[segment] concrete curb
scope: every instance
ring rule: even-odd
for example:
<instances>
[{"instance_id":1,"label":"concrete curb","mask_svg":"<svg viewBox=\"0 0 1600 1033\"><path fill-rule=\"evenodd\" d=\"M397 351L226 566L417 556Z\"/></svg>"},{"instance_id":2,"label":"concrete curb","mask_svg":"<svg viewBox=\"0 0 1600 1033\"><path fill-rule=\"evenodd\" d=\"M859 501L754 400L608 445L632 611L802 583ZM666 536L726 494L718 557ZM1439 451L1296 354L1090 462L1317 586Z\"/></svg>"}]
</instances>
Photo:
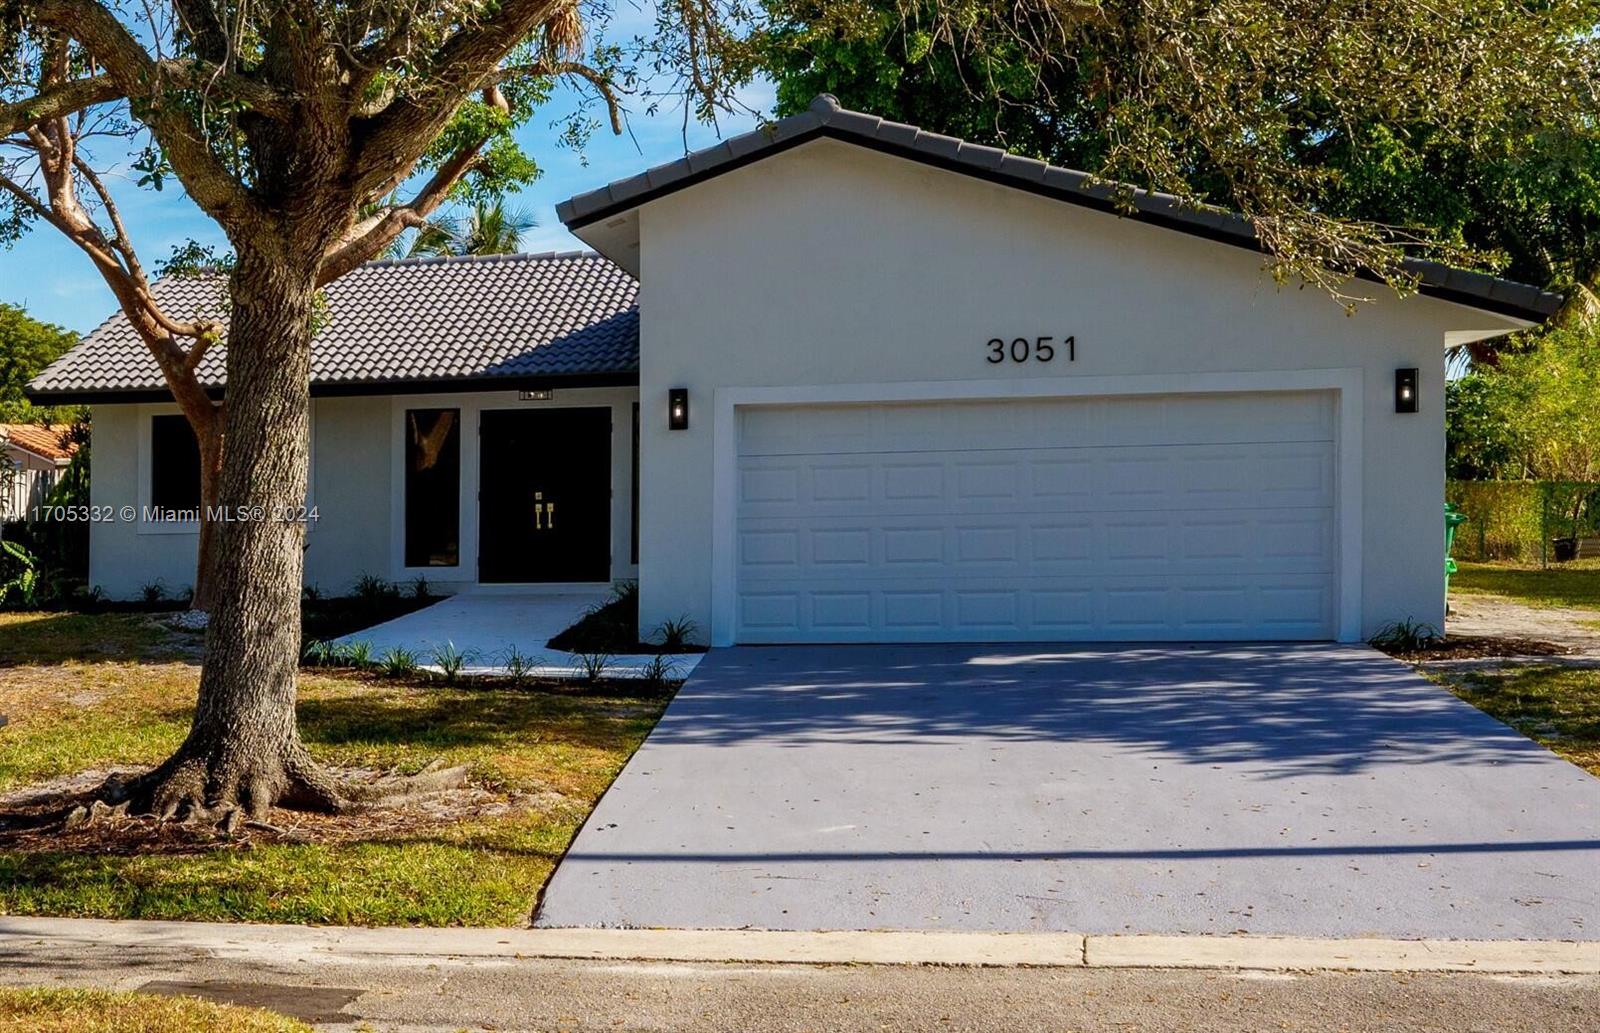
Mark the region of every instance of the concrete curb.
<instances>
[{"instance_id":1,"label":"concrete curb","mask_svg":"<svg viewBox=\"0 0 1600 1033\"><path fill-rule=\"evenodd\" d=\"M443 929L319 927L12 917L0 917L0 957L52 957L90 949L162 950L287 962L409 957L442 962L530 958L817 964L1158 968L1291 971L1446 972L1600 974L1600 941L1477 941L1137 935L1089 936L1068 933L876 931L658 930L570 928L552 929Z\"/></svg>"}]
</instances>

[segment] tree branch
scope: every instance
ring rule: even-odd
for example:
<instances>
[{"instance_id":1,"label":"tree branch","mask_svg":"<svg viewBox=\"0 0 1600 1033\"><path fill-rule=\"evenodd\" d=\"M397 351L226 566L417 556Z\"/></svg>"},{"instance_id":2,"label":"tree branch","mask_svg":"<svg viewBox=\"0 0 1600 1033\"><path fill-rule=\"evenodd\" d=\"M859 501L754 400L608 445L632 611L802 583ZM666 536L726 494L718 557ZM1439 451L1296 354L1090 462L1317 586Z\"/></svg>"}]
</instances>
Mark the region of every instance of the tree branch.
<instances>
[{"instance_id":1,"label":"tree branch","mask_svg":"<svg viewBox=\"0 0 1600 1033\"><path fill-rule=\"evenodd\" d=\"M109 75L100 74L51 85L32 97L10 104L0 104L0 135L6 135L47 121L66 116L97 104L106 103L123 98L126 94L124 88Z\"/></svg>"},{"instance_id":2,"label":"tree branch","mask_svg":"<svg viewBox=\"0 0 1600 1033\"><path fill-rule=\"evenodd\" d=\"M486 140L481 140L459 150L437 169L429 180L407 204L390 207L357 224L351 231L325 258L318 276L319 286L329 283L358 266L374 258L407 229L421 227L447 198L452 188L475 164Z\"/></svg>"},{"instance_id":3,"label":"tree branch","mask_svg":"<svg viewBox=\"0 0 1600 1033\"><path fill-rule=\"evenodd\" d=\"M491 82L498 64L539 25L570 4L571 0L505 0L491 20L475 23L452 36L438 49L425 78L428 85L414 93L400 96L379 114L359 121L354 167L357 195L372 196L398 170L412 167L470 94Z\"/></svg>"},{"instance_id":4,"label":"tree branch","mask_svg":"<svg viewBox=\"0 0 1600 1033\"><path fill-rule=\"evenodd\" d=\"M243 218L261 215L248 193L212 152L204 133L180 104L170 104L164 94L163 66L154 60L111 11L96 0L36 0L31 9L38 23L77 41L115 80L141 117L147 122L193 201L224 226L237 226Z\"/></svg>"},{"instance_id":5,"label":"tree branch","mask_svg":"<svg viewBox=\"0 0 1600 1033\"><path fill-rule=\"evenodd\" d=\"M615 134L621 135L623 131L620 100L610 78L604 73L579 61L569 60L554 60L507 66L498 70L494 77L494 82L501 83L518 78L541 78L563 76L574 76L588 81L603 99L607 106L611 128Z\"/></svg>"}]
</instances>

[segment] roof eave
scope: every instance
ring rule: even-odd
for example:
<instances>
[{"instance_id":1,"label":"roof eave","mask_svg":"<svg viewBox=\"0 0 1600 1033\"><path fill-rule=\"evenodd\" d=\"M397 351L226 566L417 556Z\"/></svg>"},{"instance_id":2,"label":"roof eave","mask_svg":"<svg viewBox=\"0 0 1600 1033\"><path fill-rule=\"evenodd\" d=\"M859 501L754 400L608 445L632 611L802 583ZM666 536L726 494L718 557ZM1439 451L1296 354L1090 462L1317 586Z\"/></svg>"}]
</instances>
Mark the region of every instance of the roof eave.
<instances>
[{"instance_id":1,"label":"roof eave","mask_svg":"<svg viewBox=\"0 0 1600 1033\"><path fill-rule=\"evenodd\" d=\"M633 370L547 374L476 376L445 378L403 378L354 381L313 381L309 390L311 397L349 397L464 392L479 392L638 386L639 372ZM24 394L36 404L67 405L156 404L173 402L169 390L152 388L81 390L38 390L29 385ZM207 394L218 401L225 395L222 387L207 387Z\"/></svg>"}]
</instances>

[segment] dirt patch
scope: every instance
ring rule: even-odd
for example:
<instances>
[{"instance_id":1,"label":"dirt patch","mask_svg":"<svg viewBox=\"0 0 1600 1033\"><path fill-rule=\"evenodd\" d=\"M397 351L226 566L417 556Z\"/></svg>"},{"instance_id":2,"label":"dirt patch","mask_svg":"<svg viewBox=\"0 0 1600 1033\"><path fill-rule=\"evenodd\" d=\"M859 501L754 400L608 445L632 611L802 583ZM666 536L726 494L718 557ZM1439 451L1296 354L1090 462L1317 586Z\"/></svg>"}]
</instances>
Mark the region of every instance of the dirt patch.
<instances>
[{"instance_id":1,"label":"dirt patch","mask_svg":"<svg viewBox=\"0 0 1600 1033\"><path fill-rule=\"evenodd\" d=\"M384 806L331 816L275 808L262 823L249 823L231 835L209 824L192 825L144 816L105 816L83 826L63 831L59 818L75 804L88 804L91 794L110 774L136 775L146 768L120 768L113 770L88 770L0 795L0 850L23 852L68 852L89 855L160 855L189 854L272 844L333 844L410 839L467 822L549 811L566 801L565 795L549 790L504 793L473 784L407 798ZM335 770L337 775L359 783L375 781L391 773L348 768Z\"/></svg>"},{"instance_id":2,"label":"dirt patch","mask_svg":"<svg viewBox=\"0 0 1600 1033\"><path fill-rule=\"evenodd\" d=\"M1477 637L1540 641L1557 644L1569 653L1600 655L1600 630L1591 623L1600 619L1600 612L1578 609L1530 606L1505 597L1480 594L1453 594L1446 629L1451 637L1473 638Z\"/></svg>"},{"instance_id":3,"label":"dirt patch","mask_svg":"<svg viewBox=\"0 0 1600 1033\"><path fill-rule=\"evenodd\" d=\"M1443 640L1419 650L1382 650L1390 655L1406 661L1424 661L1534 656L1551 657L1570 655L1578 651L1570 647L1544 640L1513 637L1493 636L1449 635Z\"/></svg>"}]
</instances>

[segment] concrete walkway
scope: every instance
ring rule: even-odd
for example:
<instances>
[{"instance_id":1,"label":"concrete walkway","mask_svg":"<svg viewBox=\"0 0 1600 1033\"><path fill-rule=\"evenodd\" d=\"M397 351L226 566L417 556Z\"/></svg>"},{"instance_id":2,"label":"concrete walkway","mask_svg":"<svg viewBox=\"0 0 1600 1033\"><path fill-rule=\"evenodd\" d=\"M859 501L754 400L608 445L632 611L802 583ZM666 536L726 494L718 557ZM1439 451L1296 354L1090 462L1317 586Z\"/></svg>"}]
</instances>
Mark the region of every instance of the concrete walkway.
<instances>
[{"instance_id":1,"label":"concrete walkway","mask_svg":"<svg viewBox=\"0 0 1600 1033\"><path fill-rule=\"evenodd\" d=\"M916 965L1007 967L1248 969L1253 970L1600 974L1600 942L1413 940L1226 936L1084 935L1073 933L930 932L889 930L814 932L747 930L452 928L306 926L0 916L0 969L35 954L66 957L96 949L135 951L141 948L193 951L211 956L250 959L269 966L304 958L352 961L381 958L412 958L436 963L543 958L603 960L635 959L709 963Z\"/></svg>"},{"instance_id":2,"label":"concrete walkway","mask_svg":"<svg viewBox=\"0 0 1600 1033\"><path fill-rule=\"evenodd\" d=\"M587 611L611 599L610 589L514 592L486 589L464 592L395 619L335 640L335 645L366 641L376 659L392 648L403 648L417 653L424 669L439 670L433 658L440 649L452 647L469 657L462 673L477 675L504 675L513 649L525 659L527 677L583 678L589 675L584 656L550 648L547 641L577 622ZM629 654L605 657L602 676L612 678L646 677L657 656ZM695 669L704 654L683 654L667 657L670 678L683 678Z\"/></svg>"},{"instance_id":3,"label":"concrete walkway","mask_svg":"<svg viewBox=\"0 0 1600 1033\"><path fill-rule=\"evenodd\" d=\"M0 918L0 985L94 987L186 996L275 1009L331 1033L435 1033L484 1028L515 1033L693 1030L697 1033L986 1033L993 1030L1072 1030L1084 1033L1235 1033L1258 1030L1361 1030L1365 1033L1592 1033L1600 1005L1600 977L1544 967L1535 975L1511 975L1468 945L1415 943L1400 945L1424 970L1364 971L1346 959L1354 945L1323 944L1324 971L1310 971L1285 955L1264 969L1103 967L1096 937L1077 963L1013 966L973 963L908 965L664 960L650 945L684 936L648 932L582 931L593 942L610 937L614 952L600 956L544 955L545 946L577 933L518 929L357 930ZM1429 970L1430 957L1465 963L1445 971ZM906 934L852 934L857 939L903 940ZM784 934L744 934L747 942L769 941ZM1239 938L1215 938L1216 945L1256 942ZM1582 945L1563 945L1579 962Z\"/></svg>"},{"instance_id":4,"label":"concrete walkway","mask_svg":"<svg viewBox=\"0 0 1600 1033\"><path fill-rule=\"evenodd\" d=\"M1600 781L1366 646L1292 645L1099 648L1026 646L745 647L712 652L592 814L547 888L537 925L666 928L1051 930L1087 933L1235 934L1600 940Z\"/></svg>"}]
</instances>

